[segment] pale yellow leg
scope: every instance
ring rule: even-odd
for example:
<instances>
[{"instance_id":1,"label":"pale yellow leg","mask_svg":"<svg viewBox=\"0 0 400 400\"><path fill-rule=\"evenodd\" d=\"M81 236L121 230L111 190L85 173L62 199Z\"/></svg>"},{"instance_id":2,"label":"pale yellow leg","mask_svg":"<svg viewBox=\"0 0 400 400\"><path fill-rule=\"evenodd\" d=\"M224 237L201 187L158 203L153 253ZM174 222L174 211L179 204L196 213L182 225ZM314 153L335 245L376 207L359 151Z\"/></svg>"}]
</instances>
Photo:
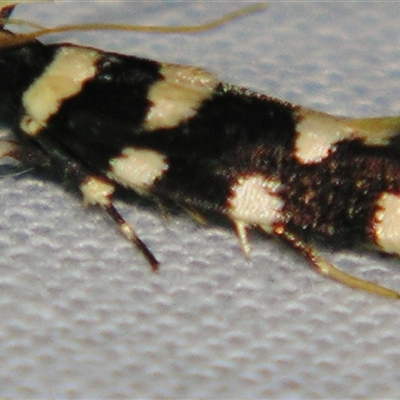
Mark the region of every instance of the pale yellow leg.
<instances>
[{"instance_id":1,"label":"pale yellow leg","mask_svg":"<svg viewBox=\"0 0 400 400\"><path fill-rule=\"evenodd\" d=\"M274 229L274 233L283 239L306 257L319 273L325 276L337 281L350 287L363 290L380 296L398 299L400 299L400 293L387 288L375 283L364 280L356 277L340 270L320 256L314 249L294 234L285 230L283 226Z\"/></svg>"},{"instance_id":2,"label":"pale yellow leg","mask_svg":"<svg viewBox=\"0 0 400 400\"><path fill-rule=\"evenodd\" d=\"M245 223L240 221L234 221L234 225L236 234L238 238L240 245L241 248L245 256L249 256L251 250L251 246L249 241L248 238L248 224Z\"/></svg>"}]
</instances>

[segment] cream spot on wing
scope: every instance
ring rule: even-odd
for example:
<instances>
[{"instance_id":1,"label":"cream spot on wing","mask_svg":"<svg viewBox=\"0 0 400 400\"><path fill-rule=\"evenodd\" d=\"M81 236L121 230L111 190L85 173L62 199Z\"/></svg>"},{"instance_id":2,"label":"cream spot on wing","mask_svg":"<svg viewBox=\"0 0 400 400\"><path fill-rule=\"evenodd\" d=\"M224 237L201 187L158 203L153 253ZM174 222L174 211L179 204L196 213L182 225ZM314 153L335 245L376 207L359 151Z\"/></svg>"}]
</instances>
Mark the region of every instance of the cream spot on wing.
<instances>
[{"instance_id":1,"label":"cream spot on wing","mask_svg":"<svg viewBox=\"0 0 400 400\"><path fill-rule=\"evenodd\" d=\"M33 136L39 133L42 128L46 126L48 119L57 112L63 101L79 93L84 83L95 76L97 70L96 63L99 57L99 53L95 50L84 48L71 46L66 46L60 48L57 52L54 59L46 69L42 75L38 77L26 91L23 96L23 105L25 109L25 114L22 119L20 126L23 131L29 135Z\"/></svg>"},{"instance_id":2,"label":"cream spot on wing","mask_svg":"<svg viewBox=\"0 0 400 400\"><path fill-rule=\"evenodd\" d=\"M375 232L376 243L384 252L400 254L400 195L397 195L385 192L380 197L377 202L379 208L375 215L374 234Z\"/></svg>"},{"instance_id":3,"label":"cream spot on wing","mask_svg":"<svg viewBox=\"0 0 400 400\"><path fill-rule=\"evenodd\" d=\"M168 169L168 164L165 156L158 152L146 149L140 149L132 147L127 147L122 152L120 156L113 158L110 162L110 169L109 176L117 181L124 186L139 191L145 191L149 189L157 179L161 177Z\"/></svg>"},{"instance_id":4,"label":"cream spot on wing","mask_svg":"<svg viewBox=\"0 0 400 400\"><path fill-rule=\"evenodd\" d=\"M300 116L300 121L296 127L297 137L296 135L295 150L295 154L299 161L305 164L309 163L318 162L327 157L334 144L342 140L343 136L342 127L339 118L331 117L330 115L302 109Z\"/></svg>"},{"instance_id":5,"label":"cream spot on wing","mask_svg":"<svg viewBox=\"0 0 400 400\"><path fill-rule=\"evenodd\" d=\"M211 96L218 82L215 76L205 70L191 66L184 66L164 63L160 71L164 78L155 83L149 90L148 99L152 104L147 114L144 125L144 129L151 130L167 128L172 128L184 121L195 115L196 111L203 101Z\"/></svg>"},{"instance_id":6,"label":"cream spot on wing","mask_svg":"<svg viewBox=\"0 0 400 400\"><path fill-rule=\"evenodd\" d=\"M90 205L95 205L104 206L110 204L111 198L115 190L114 185L99 178L94 176L91 176L84 181L80 186L80 190L82 194L83 198L83 202L85 206Z\"/></svg>"},{"instance_id":7,"label":"cream spot on wing","mask_svg":"<svg viewBox=\"0 0 400 400\"><path fill-rule=\"evenodd\" d=\"M350 140L359 139L363 140L365 145L374 146L382 146L387 145L392 137L399 135L400 129L400 118L394 117L355 119L331 116L331 115L304 108L300 108L297 114L299 121L296 126L295 156L302 164L316 163L321 161L329 155L334 149L334 145L346 139Z\"/></svg>"},{"instance_id":8,"label":"cream spot on wing","mask_svg":"<svg viewBox=\"0 0 400 400\"><path fill-rule=\"evenodd\" d=\"M267 228L270 227L281 219L281 211L283 204L282 200L278 196L279 182L268 179L262 175L247 176L240 177L235 185L231 189L232 194L228 201L229 213L230 217L235 221L239 221L251 225L262 225Z\"/></svg>"}]
</instances>

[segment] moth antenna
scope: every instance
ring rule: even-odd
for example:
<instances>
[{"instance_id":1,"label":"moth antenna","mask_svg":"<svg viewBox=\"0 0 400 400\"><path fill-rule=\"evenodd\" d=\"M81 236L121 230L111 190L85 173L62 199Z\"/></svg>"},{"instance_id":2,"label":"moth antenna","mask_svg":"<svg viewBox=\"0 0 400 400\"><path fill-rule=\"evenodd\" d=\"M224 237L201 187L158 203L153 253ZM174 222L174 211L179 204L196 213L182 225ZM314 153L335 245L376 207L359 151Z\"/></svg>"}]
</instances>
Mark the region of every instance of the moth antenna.
<instances>
[{"instance_id":1,"label":"moth antenna","mask_svg":"<svg viewBox=\"0 0 400 400\"><path fill-rule=\"evenodd\" d=\"M36 24L20 20L5 20L3 23L11 24L28 25L36 29L36 30L30 33L14 35L4 39L0 38L0 47L10 47L23 44L34 40L44 35L68 32L74 31L113 30L137 32L158 33L170 33L174 34L181 33L196 33L210 30L247 15L255 13L266 8L267 3L257 3L225 15L221 17L203 24L193 25L171 26L146 26L111 23L99 23L77 24L65 25L52 28L47 28L40 26L35 26Z\"/></svg>"},{"instance_id":2,"label":"moth antenna","mask_svg":"<svg viewBox=\"0 0 400 400\"><path fill-rule=\"evenodd\" d=\"M20 19L16 19L12 18L12 19L5 18L1 18L0 21L1 26L5 24L9 25L13 25L24 26L30 28L35 29L39 31L49 29L44 26L27 20ZM27 34L25 34L16 34L16 36L23 36Z\"/></svg>"},{"instance_id":3,"label":"moth antenna","mask_svg":"<svg viewBox=\"0 0 400 400\"><path fill-rule=\"evenodd\" d=\"M359 289L381 296L396 299L400 299L400 293L375 283L358 278L338 269L318 254L315 250L296 235L291 232L289 232L282 226L274 228L274 233L288 243L295 249L301 253L315 268L321 275L328 277L352 288Z\"/></svg>"},{"instance_id":4,"label":"moth antenna","mask_svg":"<svg viewBox=\"0 0 400 400\"><path fill-rule=\"evenodd\" d=\"M146 259L149 263L153 272L157 272L159 267L159 262L143 241L140 239L131 226L125 220L115 208L112 203L109 203L103 206L102 206L107 213L117 224L121 233L131 242L136 246Z\"/></svg>"}]
</instances>

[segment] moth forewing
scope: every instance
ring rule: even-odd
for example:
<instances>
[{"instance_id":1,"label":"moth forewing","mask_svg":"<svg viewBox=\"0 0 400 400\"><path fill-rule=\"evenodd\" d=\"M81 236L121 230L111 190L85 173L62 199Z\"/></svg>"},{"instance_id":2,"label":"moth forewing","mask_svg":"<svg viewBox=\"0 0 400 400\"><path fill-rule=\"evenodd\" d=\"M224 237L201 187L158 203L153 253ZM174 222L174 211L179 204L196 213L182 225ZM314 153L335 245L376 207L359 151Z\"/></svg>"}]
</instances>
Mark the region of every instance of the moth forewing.
<instances>
[{"instance_id":1,"label":"moth forewing","mask_svg":"<svg viewBox=\"0 0 400 400\"><path fill-rule=\"evenodd\" d=\"M113 205L115 190L123 188L153 199L159 204L174 204L194 215L213 213L226 218L234 224L243 252L249 253L248 229L258 227L283 239L306 257L319 272L345 284L387 297L400 297L397 293L339 271L319 255L306 241L312 235L337 245L370 244L387 253L400 254L400 168L398 153L400 117L360 119L336 117L284 102L221 82L212 74L200 68L171 64L64 43L44 44L35 39L43 34L78 29L68 26L54 29L39 29L31 34L15 35L2 30L0 40L0 91L12 128L21 144L19 148L12 141L2 141L0 148L0 156L18 157L26 165L59 172L62 179L72 183L80 193L84 204L100 207L116 222L121 233L141 251L155 271L159 262ZM4 16L8 17L9 3L3 2ZM187 26L173 31L192 31ZM215 21L225 23L229 16ZM202 25L200 31L215 24ZM170 29L154 27L161 31Z\"/></svg>"}]
</instances>

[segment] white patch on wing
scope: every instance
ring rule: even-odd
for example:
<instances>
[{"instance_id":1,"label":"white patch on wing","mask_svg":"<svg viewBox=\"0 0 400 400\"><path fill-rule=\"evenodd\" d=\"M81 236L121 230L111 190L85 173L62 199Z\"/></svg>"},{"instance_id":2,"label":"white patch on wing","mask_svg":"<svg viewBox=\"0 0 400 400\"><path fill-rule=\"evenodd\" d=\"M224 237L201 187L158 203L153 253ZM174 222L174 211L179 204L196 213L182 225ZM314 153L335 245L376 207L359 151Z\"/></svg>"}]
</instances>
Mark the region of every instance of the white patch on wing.
<instances>
[{"instance_id":1,"label":"white patch on wing","mask_svg":"<svg viewBox=\"0 0 400 400\"><path fill-rule=\"evenodd\" d=\"M305 108L300 108L296 116L299 120L296 126L296 130L295 155L300 162L304 164L316 163L321 161L329 155L334 149L334 145L346 139L350 140L361 139L365 145L374 146L383 146L389 144L390 139L400 133L400 118L394 117L356 119L337 117Z\"/></svg>"},{"instance_id":2,"label":"white patch on wing","mask_svg":"<svg viewBox=\"0 0 400 400\"><path fill-rule=\"evenodd\" d=\"M160 71L164 78L155 83L149 90L148 99L151 103L151 107L147 114L144 125L145 129L149 130L173 128L191 117L195 115L196 111L203 101L211 96L218 82L215 76L203 69L191 66L184 66L172 64L163 64Z\"/></svg>"},{"instance_id":3,"label":"white patch on wing","mask_svg":"<svg viewBox=\"0 0 400 400\"><path fill-rule=\"evenodd\" d=\"M168 165L166 157L160 153L154 150L142 149L131 147L127 147L122 152L120 156L113 158L110 162L110 169L109 176L117 181L124 186L140 192L150 189L156 180L161 177L168 169Z\"/></svg>"},{"instance_id":4,"label":"white patch on wing","mask_svg":"<svg viewBox=\"0 0 400 400\"><path fill-rule=\"evenodd\" d=\"M377 205L379 208L374 217L375 221L374 226L373 225L377 245L384 251L390 253L395 253L400 255L400 195L391 194L391 193L384 192L377 201Z\"/></svg>"},{"instance_id":5,"label":"white patch on wing","mask_svg":"<svg viewBox=\"0 0 400 400\"><path fill-rule=\"evenodd\" d=\"M231 196L228 201L229 215L234 221L238 221L250 225L261 225L266 228L270 227L281 219L281 210L284 202L278 197L278 191L280 186L279 182L269 179L262 175L242 176L231 189Z\"/></svg>"},{"instance_id":6,"label":"white patch on wing","mask_svg":"<svg viewBox=\"0 0 400 400\"><path fill-rule=\"evenodd\" d=\"M80 186L80 190L83 197L83 201L84 205L95 205L104 206L110 204L111 198L115 190L114 185L99 178L95 176L91 176L83 182Z\"/></svg>"},{"instance_id":7,"label":"white patch on wing","mask_svg":"<svg viewBox=\"0 0 400 400\"><path fill-rule=\"evenodd\" d=\"M99 53L95 50L82 47L66 46L60 48L57 52L54 59L46 69L42 75L38 77L26 91L23 96L23 105L25 109L25 114L22 118L20 126L23 131L29 135L33 136L37 135L46 124L50 117L56 113L63 101L79 93L84 83L95 76L97 71L96 62L99 57Z\"/></svg>"}]
</instances>

